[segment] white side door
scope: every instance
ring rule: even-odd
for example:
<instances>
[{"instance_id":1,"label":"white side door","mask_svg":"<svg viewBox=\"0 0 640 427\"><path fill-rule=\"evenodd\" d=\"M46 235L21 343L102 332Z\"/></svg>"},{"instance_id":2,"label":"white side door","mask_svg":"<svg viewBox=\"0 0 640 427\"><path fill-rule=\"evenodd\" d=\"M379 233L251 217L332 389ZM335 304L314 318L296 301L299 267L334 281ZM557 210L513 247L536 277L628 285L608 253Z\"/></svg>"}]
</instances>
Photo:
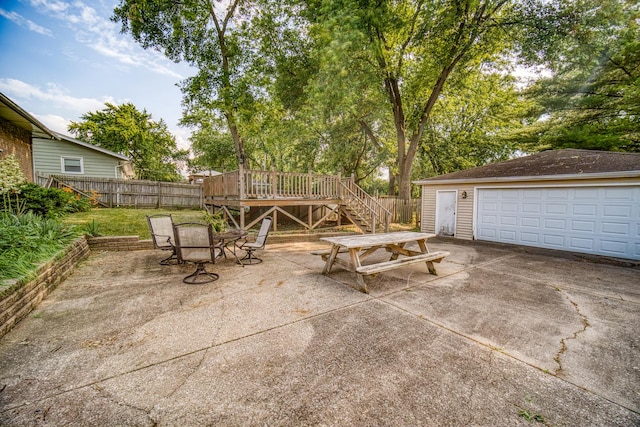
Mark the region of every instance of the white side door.
<instances>
[{"instance_id":1,"label":"white side door","mask_svg":"<svg viewBox=\"0 0 640 427\"><path fill-rule=\"evenodd\" d=\"M436 194L436 207L435 230L436 234L446 236L455 236L456 220L457 194L457 190L439 190Z\"/></svg>"}]
</instances>

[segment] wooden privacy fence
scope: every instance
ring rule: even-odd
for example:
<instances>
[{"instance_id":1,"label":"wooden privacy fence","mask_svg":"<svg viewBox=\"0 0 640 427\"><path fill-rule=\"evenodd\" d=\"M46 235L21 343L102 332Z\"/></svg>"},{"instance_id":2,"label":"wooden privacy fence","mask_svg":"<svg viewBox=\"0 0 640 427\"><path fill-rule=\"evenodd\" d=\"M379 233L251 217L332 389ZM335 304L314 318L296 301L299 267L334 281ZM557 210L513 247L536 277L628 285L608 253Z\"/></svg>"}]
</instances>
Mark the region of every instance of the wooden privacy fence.
<instances>
[{"instance_id":1,"label":"wooden privacy fence","mask_svg":"<svg viewBox=\"0 0 640 427\"><path fill-rule=\"evenodd\" d=\"M60 188L67 187L91 197L95 196L101 205L111 207L154 207L158 208L175 207L203 207L203 186L182 183L72 176L66 175L37 175L37 184ZM340 197L336 187L341 177L323 176L304 174L292 174L288 181L282 178L272 179L273 173L250 171L245 180L247 193L253 197L259 196L268 190L272 194L274 186L255 186L256 182L273 184L277 182L278 195L291 196L291 192L302 191L317 197ZM413 199L409 202L393 197L378 196L374 198L378 203L391 212L391 223L420 223L420 199ZM205 185L210 185L209 194L238 195L238 170L218 176L214 179L205 179Z\"/></svg>"},{"instance_id":2,"label":"wooden privacy fence","mask_svg":"<svg viewBox=\"0 0 640 427\"><path fill-rule=\"evenodd\" d=\"M41 185L62 188L67 187L80 194L95 198L101 205L109 207L152 207L157 208L180 207L190 207L199 208L203 206L203 189L202 185L187 184L181 183L138 180L129 180L110 178L82 177L63 175L39 176L36 181Z\"/></svg>"},{"instance_id":3,"label":"wooden privacy fence","mask_svg":"<svg viewBox=\"0 0 640 427\"><path fill-rule=\"evenodd\" d=\"M416 225L420 224L420 199L412 199L408 201L394 197L389 197L379 196L375 198L381 205L391 212L391 222L396 223L403 223L407 224L415 221Z\"/></svg>"}]
</instances>

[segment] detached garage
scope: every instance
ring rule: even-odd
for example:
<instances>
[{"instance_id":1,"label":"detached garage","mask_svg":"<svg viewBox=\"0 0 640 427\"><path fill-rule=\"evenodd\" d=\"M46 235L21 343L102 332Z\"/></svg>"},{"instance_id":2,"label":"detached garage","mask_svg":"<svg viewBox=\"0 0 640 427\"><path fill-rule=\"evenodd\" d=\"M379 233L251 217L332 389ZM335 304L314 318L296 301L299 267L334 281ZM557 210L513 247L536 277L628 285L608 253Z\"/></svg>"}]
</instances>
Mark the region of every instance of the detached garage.
<instances>
[{"instance_id":1,"label":"detached garage","mask_svg":"<svg viewBox=\"0 0 640 427\"><path fill-rule=\"evenodd\" d=\"M474 239L531 246L640 260L640 154L567 149L542 152L534 155L440 176L416 182L422 189L422 231L466 239Z\"/></svg>"}]
</instances>

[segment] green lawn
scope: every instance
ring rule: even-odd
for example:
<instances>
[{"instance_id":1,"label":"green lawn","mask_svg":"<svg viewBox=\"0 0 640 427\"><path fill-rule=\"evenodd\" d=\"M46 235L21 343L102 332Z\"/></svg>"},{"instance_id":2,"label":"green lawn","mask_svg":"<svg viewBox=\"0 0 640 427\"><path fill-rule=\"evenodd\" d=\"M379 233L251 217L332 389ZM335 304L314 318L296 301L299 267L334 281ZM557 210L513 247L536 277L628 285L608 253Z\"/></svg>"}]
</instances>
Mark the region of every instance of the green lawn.
<instances>
[{"instance_id":1,"label":"green lawn","mask_svg":"<svg viewBox=\"0 0 640 427\"><path fill-rule=\"evenodd\" d=\"M146 218L146 215L150 215L164 213L171 213L175 223L186 222L204 222L204 210L177 210L155 209L99 208L95 208L89 211L71 214L63 218L63 223L78 226L81 230L86 232L86 227L95 221L99 235L106 236L127 236L136 235L143 239L147 239L151 238Z\"/></svg>"}]
</instances>

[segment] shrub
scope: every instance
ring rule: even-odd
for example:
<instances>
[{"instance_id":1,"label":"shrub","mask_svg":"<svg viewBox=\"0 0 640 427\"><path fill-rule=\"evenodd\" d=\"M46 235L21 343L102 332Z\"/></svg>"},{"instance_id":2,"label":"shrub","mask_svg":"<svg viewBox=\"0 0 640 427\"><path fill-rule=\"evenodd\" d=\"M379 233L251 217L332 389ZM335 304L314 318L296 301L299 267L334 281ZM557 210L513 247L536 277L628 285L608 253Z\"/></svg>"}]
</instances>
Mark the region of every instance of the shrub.
<instances>
[{"instance_id":1,"label":"shrub","mask_svg":"<svg viewBox=\"0 0 640 427\"><path fill-rule=\"evenodd\" d=\"M221 212L213 214L205 211L202 218L204 222L211 224L214 232L225 232L228 225Z\"/></svg>"},{"instance_id":2,"label":"shrub","mask_svg":"<svg viewBox=\"0 0 640 427\"><path fill-rule=\"evenodd\" d=\"M19 192L13 196L18 203L13 203L14 206L19 205L21 211L30 211L38 215L49 218L57 218L69 213L87 211L91 208L91 203L88 199L75 195L69 190L50 188L45 188L36 184L30 183L26 183L19 186Z\"/></svg>"},{"instance_id":3,"label":"shrub","mask_svg":"<svg viewBox=\"0 0 640 427\"><path fill-rule=\"evenodd\" d=\"M77 237L80 233L73 228L64 226L59 220L52 218L44 218L32 212L24 214L17 214L6 212L0 212L0 281L7 279L22 279L27 278L37 269L37 265L48 260Z\"/></svg>"},{"instance_id":4,"label":"shrub","mask_svg":"<svg viewBox=\"0 0 640 427\"><path fill-rule=\"evenodd\" d=\"M0 160L0 194L4 194L16 192L19 188L26 180L23 174L18 161L15 156L12 154Z\"/></svg>"}]
</instances>

